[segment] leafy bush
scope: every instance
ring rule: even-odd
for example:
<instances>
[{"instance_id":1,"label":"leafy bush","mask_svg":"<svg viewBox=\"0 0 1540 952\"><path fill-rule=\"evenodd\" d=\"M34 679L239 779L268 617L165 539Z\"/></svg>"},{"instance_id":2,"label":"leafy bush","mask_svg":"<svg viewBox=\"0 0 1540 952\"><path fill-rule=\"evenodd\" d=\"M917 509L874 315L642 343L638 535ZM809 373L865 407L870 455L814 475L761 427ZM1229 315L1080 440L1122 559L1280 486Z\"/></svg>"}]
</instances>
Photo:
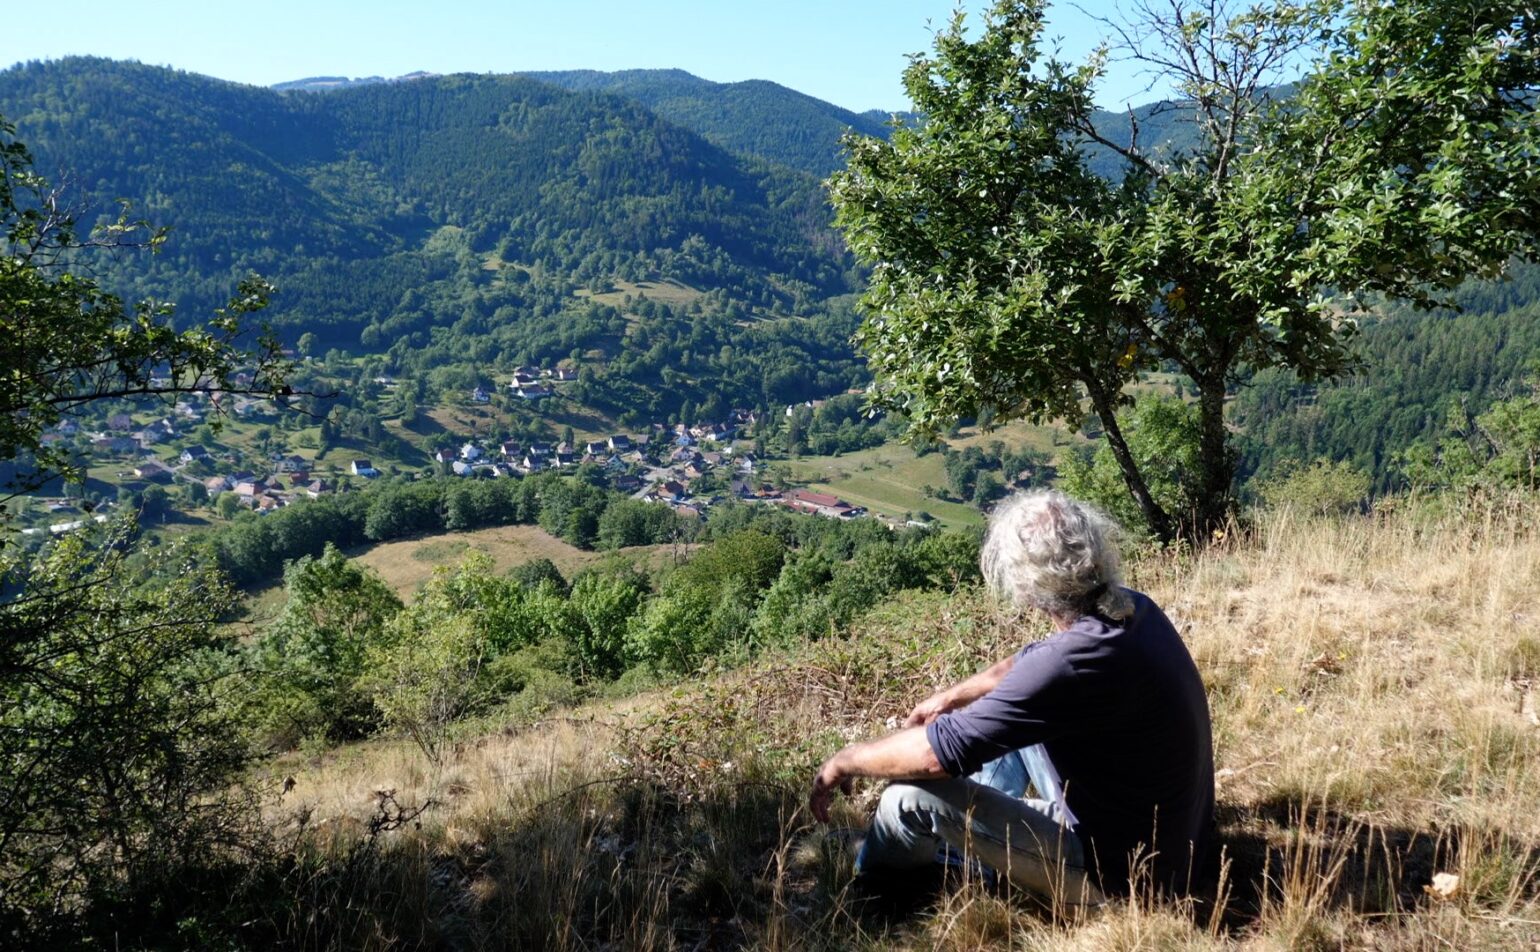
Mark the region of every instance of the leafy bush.
<instances>
[{"instance_id":1,"label":"leafy bush","mask_svg":"<svg viewBox=\"0 0 1540 952\"><path fill-rule=\"evenodd\" d=\"M820 596L832 575L834 563L827 555L816 552L800 552L787 560L779 576L764 596L751 622L751 632L756 643L762 646L785 644L799 639L817 637L831 632L832 622L827 601Z\"/></svg>"},{"instance_id":2,"label":"leafy bush","mask_svg":"<svg viewBox=\"0 0 1540 952\"><path fill-rule=\"evenodd\" d=\"M1199 466L1199 414L1197 408L1170 397L1146 397L1131 411L1119 414L1119 423L1129 449L1155 500L1166 513L1178 514L1195 511L1197 490L1194 481L1203 468ZM1099 505L1131 533L1140 534L1150 531L1141 510L1129 494L1121 469L1111 449L1104 443L1087 458L1069 454L1061 464L1059 475L1060 487L1068 494Z\"/></svg>"},{"instance_id":3,"label":"leafy bush","mask_svg":"<svg viewBox=\"0 0 1540 952\"><path fill-rule=\"evenodd\" d=\"M626 667L626 632L631 618L636 616L648 594L647 579L633 568L620 572L589 572L580 577L572 587L570 603L580 624L572 630L571 647L581 677L614 678Z\"/></svg>"},{"instance_id":4,"label":"leafy bush","mask_svg":"<svg viewBox=\"0 0 1540 952\"><path fill-rule=\"evenodd\" d=\"M191 566L177 550L167 553L175 570L151 587L130 585L124 564L135 551L125 532L98 549L80 537L61 539L32 565L25 594L0 605L0 792L0 940L15 949L33 944L24 937L59 927L67 934L85 896L107 903L132 881L144 885L171 883L181 870L209 860L221 847L243 843L249 814L241 812L241 790L231 782L249 755L232 711L220 703L220 686L232 669L233 641L216 623L233 606L232 592L211 573Z\"/></svg>"},{"instance_id":5,"label":"leafy bush","mask_svg":"<svg viewBox=\"0 0 1540 952\"><path fill-rule=\"evenodd\" d=\"M662 670L675 673L693 672L708 653L719 646L711 625L714 606L713 591L702 587L676 586L649 602L644 612L628 626L625 642L627 654L634 659L648 662Z\"/></svg>"},{"instance_id":6,"label":"leafy bush","mask_svg":"<svg viewBox=\"0 0 1540 952\"><path fill-rule=\"evenodd\" d=\"M381 640L388 622L403 608L401 601L373 570L349 559L333 546L328 546L320 558L302 557L284 570L288 600L282 613L256 645L254 655L258 690L249 713L265 740L283 748L311 738L334 742L364 736L374 728L378 717L369 692L358 683L367 669L369 647Z\"/></svg>"},{"instance_id":7,"label":"leafy bush","mask_svg":"<svg viewBox=\"0 0 1540 952\"><path fill-rule=\"evenodd\" d=\"M779 573L788 548L780 538L751 528L731 534L698 551L692 560L674 571L665 581L663 591L629 627L625 643L632 659L650 662L666 672L685 673L695 670L702 660L731 646L747 643L750 619L762 591L770 586Z\"/></svg>"},{"instance_id":8,"label":"leafy bush","mask_svg":"<svg viewBox=\"0 0 1540 952\"><path fill-rule=\"evenodd\" d=\"M410 737L434 765L439 763L447 730L454 721L483 707L491 692L483 672L489 659L487 639L468 614L450 618L434 617L435 612L417 612L414 607L398 614L388 627L385 637L370 645L366 657L367 673L360 681L378 709L385 725Z\"/></svg>"},{"instance_id":9,"label":"leafy bush","mask_svg":"<svg viewBox=\"0 0 1540 952\"><path fill-rule=\"evenodd\" d=\"M538 558L514 566L508 573L508 577L525 589L532 590L543 584L550 584L555 591L565 596L571 591L568 582L553 562L546 558Z\"/></svg>"},{"instance_id":10,"label":"leafy bush","mask_svg":"<svg viewBox=\"0 0 1540 952\"><path fill-rule=\"evenodd\" d=\"M1332 462L1326 459L1319 459L1308 466L1285 466L1280 474L1258 486L1258 493L1266 505L1276 508L1288 507L1323 515L1356 511L1361 507L1370 492L1371 475L1347 461Z\"/></svg>"}]
</instances>

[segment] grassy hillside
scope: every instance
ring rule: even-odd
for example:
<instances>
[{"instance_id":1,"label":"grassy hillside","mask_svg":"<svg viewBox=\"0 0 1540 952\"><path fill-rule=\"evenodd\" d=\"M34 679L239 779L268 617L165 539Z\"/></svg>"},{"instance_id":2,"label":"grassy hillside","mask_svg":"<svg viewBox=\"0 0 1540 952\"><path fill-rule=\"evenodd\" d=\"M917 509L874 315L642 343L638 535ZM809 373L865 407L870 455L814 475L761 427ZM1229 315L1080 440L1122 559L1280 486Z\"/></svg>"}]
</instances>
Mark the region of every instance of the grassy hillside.
<instances>
[{"instance_id":1,"label":"grassy hillside","mask_svg":"<svg viewBox=\"0 0 1540 952\"><path fill-rule=\"evenodd\" d=\"M609 553L580 549L534 526L514 525L468 531L439 533L369 546L351 554L353 559L374 570L401 599L408 602L438 568L455 566L477 553L490 557L492 571L501 574L522 563L548 558L564 576L570 577L578 570L608 558L620 558L654 568L672 559L672 546L636 546ZM282 585L275 585L250 594L245 601L244 623L258 626L274 618L282 610L286 596Z\"/></svg>"},{"instance_id":2,"label":"grassy hillside","mask_svg":"<svg viewBox=\"0 0 1540 952\"><path fill-rule=\"evenodd\" d=\"M852 896L845 848L808 819L802 801L813 765L847 739L875 734L926 692L1042 633L1036 621L1020 629L975 591L907 596L872 613L849 640L825 641L760 661L752 669L622 705L600 704L525 727L469 729L440 768L402 744L378 743L273 764L273 776L293 778L292 791L268 805L268 822L300 845L289 877L295 935L308 945L509 948L1023 948L1036 949L1265 948L1529 948L1540 935L1540 727L1535 696L1540 653L1531 593L1540 581L1540 539L1533 500L1436 514L1406 511L1338 522L1265 515L1250 535L1202 554L1135 558L1132 582L1159 599L1189 642L1208 687L1214 715L1224 867L1189 903L1130 901L1090 914L1058 917L968 881L910 915L881 914ZM862 824L877 791L870 785L839 807L841 824ZM1447 897L1424 890L1437 872L1459 877ZM393 810L421 808L420 823L389 824Z\"/></svg>"},{"instance_id":3,"label":"grassy hillside","mask_svg":"<svg viewBox=\"0 0 1540 952\"><path fill-rule=\"evenodd\" d=\"M919 455L907 444L891 442L872 448L835 455L805 456L781 464L793 480L817 491L830 493L898 523L926 512L945 527L954 528L983 525L983 515L977 506L951 499L937 498L948 484L942 453ZM950 448L986 447L998 442L1013 450L1023 448L1039 450L1051 458L1064 451L1064 447L1085 444L1083 436L1067 434L1062 426L1038 426L1023 422L1015 422L984 433L975 426L961 427L956 436L944 440Z\"/></svg>"}]
</instances>

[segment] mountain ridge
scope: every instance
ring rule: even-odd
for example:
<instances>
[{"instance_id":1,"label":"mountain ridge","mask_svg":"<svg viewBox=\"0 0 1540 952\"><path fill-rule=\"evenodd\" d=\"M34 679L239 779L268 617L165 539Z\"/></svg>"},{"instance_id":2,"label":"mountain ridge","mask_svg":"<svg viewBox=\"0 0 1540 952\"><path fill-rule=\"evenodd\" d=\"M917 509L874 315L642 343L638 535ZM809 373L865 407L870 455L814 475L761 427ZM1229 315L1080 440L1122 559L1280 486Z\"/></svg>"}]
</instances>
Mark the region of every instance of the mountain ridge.
<instances>
[{"instance_id":1,"label":"mountain ridge","mask_svg":"<svg viewBox=\"0 0 1540 952\"><path fill-rule=\"evenodd\" d=\"M442 74L419 70L393 77L372 76L355 78L343 76L314 76L272 84L266 88L281 92L328 92L351 87L386 83L410 81L427 78L436 78Z\"/></svg>"},{"instance_id":2,"label":"mountain ridge","mask_svg":"<svg viewBox=\"0 0 1540 952\"><path fill-rule=\"evenodd\" d=\"M754 273L781 276L754 289L769 294L773 283L792 297L849 290L815 180L735 155L623 98L596 92L574 92L521 76L452 75L399 83L360 84L321 96L298 96L162 68L93 58L74 58L0 71L0 113L12 117L45 174L65 169L95 196L138 196L148 217L176 225L172 246L122 289L129 294L170 283L206 306L248 269L288 279L314 261L358 262L418 251L439 228L462 228L473 251L593 276L658 268L658 256L694 255L706 267L751 283ZM336 311L306 317L333 323ZM700 280L701 273L661 275Z\"/></svg>"}]
</instances>

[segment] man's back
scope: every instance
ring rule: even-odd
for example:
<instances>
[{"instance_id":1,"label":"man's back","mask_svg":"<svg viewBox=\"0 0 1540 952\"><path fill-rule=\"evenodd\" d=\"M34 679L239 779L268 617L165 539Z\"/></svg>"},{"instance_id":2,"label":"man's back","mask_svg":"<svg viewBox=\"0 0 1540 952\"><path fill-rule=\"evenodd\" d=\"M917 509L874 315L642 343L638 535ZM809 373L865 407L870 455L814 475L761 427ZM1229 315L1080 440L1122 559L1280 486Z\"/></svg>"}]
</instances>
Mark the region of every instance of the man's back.
<instances>
[{"instance_id":1,"label":"man's back","mask_svg":"<svg viewBox=\"0 0 1540 952\"><path fill-rule=\"evenodd\" d=\"M1189 880L1193 846L1201 848L1211 828L1214 798L1211 729L1206 695L1191 656L1163 612L1148 597L1130 591L1135 611L1123 622L1087 615L1066 629L1021 650L1011 670L993 691L962 710L938 717L927 730L931 745L949 775L964 776L1007 751L1042 742L1064 785L1066 806L1106 887L1115 891L1127 881L1129 852L1137 850L1146 859L1154 849L1153 876L1164 886L1182 889Z\"/></svg>"}]
</instances>

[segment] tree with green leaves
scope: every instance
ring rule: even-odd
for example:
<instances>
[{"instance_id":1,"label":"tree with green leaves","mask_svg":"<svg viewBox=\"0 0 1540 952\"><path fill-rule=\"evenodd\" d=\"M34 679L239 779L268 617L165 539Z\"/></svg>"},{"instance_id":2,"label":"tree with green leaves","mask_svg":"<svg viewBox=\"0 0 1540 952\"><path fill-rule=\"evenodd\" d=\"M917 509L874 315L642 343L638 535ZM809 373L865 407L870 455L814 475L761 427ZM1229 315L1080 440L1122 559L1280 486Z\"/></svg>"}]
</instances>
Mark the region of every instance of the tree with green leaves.
<instances>
[{"instance_id":1,"label":"tree with green leaves","mask_svg":"<svg viewBox=\"0 0 1540 952\"><path fill-rule=\"evenodd\" d=\"M401 601L373 570L351 560L329 543L320 558L304 557L289 564L283 576L288 599L283 611L254 647L258 689L250 713L270 742L285 747L313 737L333 741L360 737L372 730L378 716L368 691L362 685L370 649L384 638L387 623L404 608Z\"/></svg>"},{"instance_id":2,"label":"tree with green leaves","mask_svg":"<svg viewBox=\"0 0 1540 952\"><path fill-rule=\"evenodd\" d=\"M83 236L65 197L34 172L28 148L14 138L14 128L0 116L0 381L0 460L27 454L34 462L0 489L4 499L37 488L57 475L77 480L82 470L66 449L44 443L44 433L64 418L103 400L154 395L169 399L183 393L250 392L281 396L289 392L283 378L287 367L275 337L253 332L248 316L265 307L272 287L255 277L241 283L234 298L206 324L180 330L172 324L172 305L147 300L130 309L81 271L82 254L131 247L159 248L167 233L130 219L125 211L112 222ZM255 368L248 382L236 384L236 373Z\"/></svg>"},{"instance_id":3,"label":"tree with green leaves","mask_svg":"<svg viewBox=\"0 0 1540 952\"><path fill-rule=\"evenodd\" d=\"M70 932L82 895L111 898L131 879L149 890L236 840L242 814L227 807L242 794L231 782L250 754L221 695L221 674L234 648L232 636L218 624L234 603L234 593L211 571L188 569L144 586L126 584L132 527L124 526L102 546L80 536L61 539L32 562L24 591L0 605L0 884L0 933L11 947L46 947L79 942ZM167 556L174 564L188 553L173 549ZM52 942L41 939L52 930L63 930Z\"/></svg>"},{"instance_id":4,"label":"tree with green leaves","mask_svg":"<svg viewBox=\"0 0 1540 952\"><path fill-rule=\"evenodd\" d=\"M903 75L918 118L897 125L889 139L847 138L848 167L829 181L838 221L855 253L873 268L858 340L874 370L873 402L905 413L918 435L987 409L999 418L1080 420L1088 402L1139 515L1157 537L1203 536L1228 516L1236 467L1225 419L1225 398L1250 372L1272 366L1291 368L1306 380L1335 376L1353 365L1350 343L1363 296L1380 294L1430 307L1467 276L1500 274L1513 257L1535 257L1540 179L1531 160L1540 137L1531 91L1540 79L1535 13L1508 5L1429 0L1314 0L1245 6L1225 0L1177 0L1159 8L1141 4L1129 24L1114 24L1121 48L1176 92L1166 118L1183 128L1182 145L1162 152L1141 139L1137 113L1109 123L1091 104L1109 49L1074 67L1044 54L1044 0L999 0L984 14L982 31L970 38L960 13ZM1196 464L1190 509L1172 512L1155 496L1117 415L1140 373L1164 365L1177 367L1197 389ZM1111 163L1111 177L1092 172L1093 160Z\"/></svg>"},{"instance_id":5,"label":"tree with green leaves","mask_svg":"<svg viewBox=\"0 0 1540 952\"><path fill-rule=\"evenodd\" d=\"M135 527L123 523L104 540L84 534L52 541L34 558L0 537L0 814L0 935L19 948L81 943L73 929L90 899L107 906L131 884L150 895L241 844L248 813L241 813L236 779L249 754L220 694L237 648L218 624L234 605L230 589L186 547L163 550L148 578L130 569L139 554ZM271 339L250 339L247 317L264 305L269 288L259 280L244 282L231 305L201 327L174 327L168 304L146 303L130 310L85 274L96 252L162 244L164 234L121 215L100 229L82 234L64 198L33 171L29 152L0 119L0 460L7 464L0 502L61 475L73 486L85 477L81 459L43 441L48 428L105 400L255 388L280 397L284 366ZM166 490L154 486L143 494L148 513L165 507ZM236 387L237 368L255 368L255 381Z\"/></svg>"}]
</instances>

